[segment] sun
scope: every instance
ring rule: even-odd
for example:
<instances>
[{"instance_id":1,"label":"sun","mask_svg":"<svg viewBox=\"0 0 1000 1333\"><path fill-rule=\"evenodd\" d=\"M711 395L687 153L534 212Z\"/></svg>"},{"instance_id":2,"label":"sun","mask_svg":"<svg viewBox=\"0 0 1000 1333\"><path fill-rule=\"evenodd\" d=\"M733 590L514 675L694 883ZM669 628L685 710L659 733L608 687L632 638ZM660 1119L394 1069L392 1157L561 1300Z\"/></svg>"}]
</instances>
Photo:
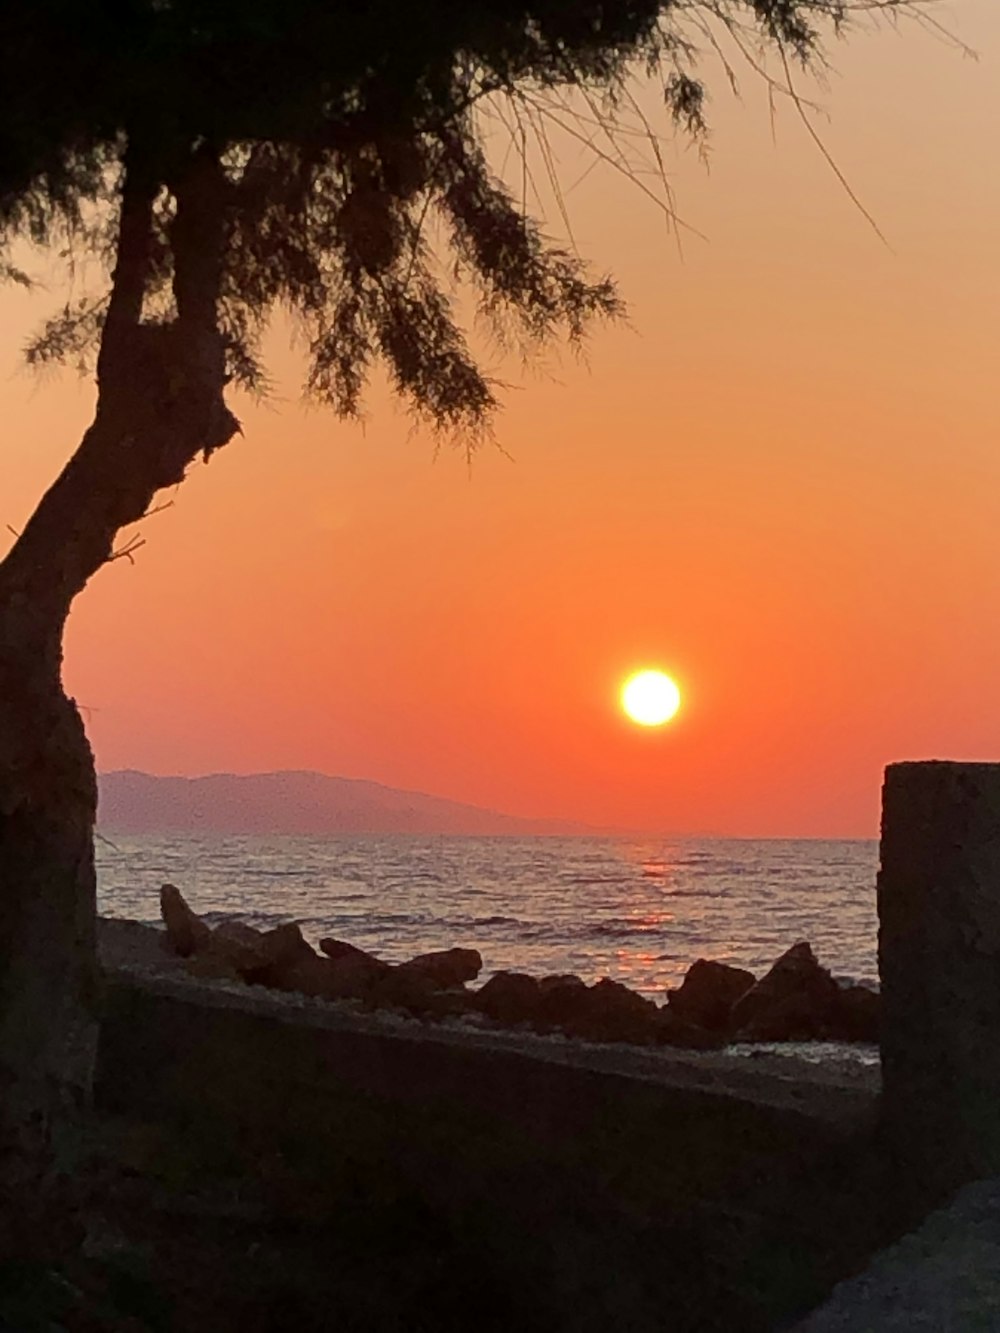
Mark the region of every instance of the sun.
<instances>
[{"instance_id":1,"label":"sun","mask_svg":"<svg viewBox=\"0 0 1000 1333\"><path fill-rule=\"evenodd\" d=\"M633 721L643 726L650 727L660 726L674 717L680 707L681 695L677 684L664 672L653 669L645 669L631 675L621 687L620 700L624 712Z\"/></svg>"}]
</instances>

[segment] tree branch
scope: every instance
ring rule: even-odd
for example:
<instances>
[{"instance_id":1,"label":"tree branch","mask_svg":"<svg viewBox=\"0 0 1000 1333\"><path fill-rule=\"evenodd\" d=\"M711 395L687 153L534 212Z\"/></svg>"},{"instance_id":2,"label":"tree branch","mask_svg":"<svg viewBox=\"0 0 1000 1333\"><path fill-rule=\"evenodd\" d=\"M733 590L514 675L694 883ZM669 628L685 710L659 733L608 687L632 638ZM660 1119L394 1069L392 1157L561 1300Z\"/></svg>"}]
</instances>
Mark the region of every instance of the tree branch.
<instances>
[{"instance_id":1,"label":"tree branch","mask_svg":"<svg viewBox=\"0 0 1000 1333\"><path fill-rule=\"evenodd\" d=\"M116 256L110 297L105 317L97 363L97 377L99 384L111 370L141 321L151 257L154 201L158 186L152 162L146 158L139 143L130 141L123 158L123 177Z\"/></svg>"}]
</instances>

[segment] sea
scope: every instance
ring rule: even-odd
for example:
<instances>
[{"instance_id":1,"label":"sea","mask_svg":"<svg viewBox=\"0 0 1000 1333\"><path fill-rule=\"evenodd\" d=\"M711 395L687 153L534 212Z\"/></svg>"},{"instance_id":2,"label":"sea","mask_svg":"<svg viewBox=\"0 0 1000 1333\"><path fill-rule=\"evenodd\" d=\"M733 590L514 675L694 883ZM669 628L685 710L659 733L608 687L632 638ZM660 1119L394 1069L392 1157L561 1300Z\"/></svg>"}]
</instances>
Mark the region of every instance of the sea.
<instances>
[{"instance_id":1,"label":"sea","mask_svg":"<svg viewBox=\"0 0 1000 1333\"><path fill-rule=\"evenodd\" d=\"M157 922L160 885L172 882L211 924L230 917L264 929L294 919L312 942L333 935L394 962L452 945L477 948L485 960L482 979L502 968L543 975L573 973L590 982L607 976L659 1000L698 958L717 959L763 973L791 944L808 939L821 962L840 978L876 985L876 841L411 836L329 837L120 836L102 837L98 843L99 910L105 915Z\"/></svg>"}]
</instances>

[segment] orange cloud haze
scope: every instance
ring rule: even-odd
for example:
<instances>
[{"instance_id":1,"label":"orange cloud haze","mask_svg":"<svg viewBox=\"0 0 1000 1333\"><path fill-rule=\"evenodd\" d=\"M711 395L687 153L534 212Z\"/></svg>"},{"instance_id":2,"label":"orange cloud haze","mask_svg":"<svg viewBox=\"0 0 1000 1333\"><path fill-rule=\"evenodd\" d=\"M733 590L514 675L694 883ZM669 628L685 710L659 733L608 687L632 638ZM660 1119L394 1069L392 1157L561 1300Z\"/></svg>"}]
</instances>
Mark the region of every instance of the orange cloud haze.
<instances>
[{"instance_id":1,"label":"orange cloud haze","mask_svg":"<svg viewBox=\"0 0 1000 1333\"><path fill-rule=\"evenodd\" d=\"M851 204L789 105L779 106L773 144L766 95L748 74L741 104L716 82L709 172L682 142L666 162L687 232L682 259L655 208L610 170L595 170L568 197L580 250L619 276L632 326L595 330L586 366L564 356L552 377L529 376L508 393L496 434L510 458L487 447L473 461L433 447L376 386L364 431L297 405L302 365L276 332L272 360L279 393L268 407L239 404L246 436L191 474L172 508L142 524L143 550L100 574L74 610L67 641L66 684L86 708L99 765L187 773L309 767L421 789L514 812L726 834L875 835L881 766L902 757L1000 758L1000 627L1000 462L996 384L1000 186L993 139L1000 116L1000 17L992 0L964 0L941 15L982 56L978 64L913 28L838 45L823 139L890 242L884 247ZM18 527L81 433L92 409L92 388L66 374L39 379L18 368L18 347L61 294L3 292L4 441L2 522ZM617 688L629 669L654 663L674 673L686 696L681 714L659 732L628 725L617 708ZM568 181L580 164L566 147Z\"/></svg>"}]
</instances>

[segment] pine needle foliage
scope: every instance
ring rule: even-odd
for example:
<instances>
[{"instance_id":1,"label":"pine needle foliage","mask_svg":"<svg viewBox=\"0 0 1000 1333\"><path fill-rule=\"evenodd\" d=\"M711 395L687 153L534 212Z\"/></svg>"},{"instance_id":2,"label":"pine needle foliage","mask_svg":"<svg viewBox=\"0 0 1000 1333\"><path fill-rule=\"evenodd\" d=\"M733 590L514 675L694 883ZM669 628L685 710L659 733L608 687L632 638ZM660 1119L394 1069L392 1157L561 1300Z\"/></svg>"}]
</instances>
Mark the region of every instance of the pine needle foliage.
<instances>
[{"instance_id":1,"label":"pine needle foliage","mask_svg":"<svg viewBox=\"0 0 1000 1333\"><path fill-rule=\"evenodd\" d=\"M252 391L266 386L259 339L274 309L288 310L305 330L309 349L308 390L345 416L358 414L369 372L381 359L398 391L417 412L442 429L475 435L485 427L496 404L496 389L471 349L430 232L446 237L456 272L478 292L480 313L532 346L560 336L578 345L593 320L617 316L623 309L611 278L593 275L574 252L551 243L486 158L482 108L499 99L524 110L529 128L540 98L570 92L592 100L612 124L636 68L660 78L667 112L683 133L703 134L707 91L699 60L721 30L752 60L769 52L785 67L816 61L822 33L838 31L853 11L913 12L909 0L421 0L324 3L319 0L38 0L31 6L4 6L0 28L0 242L22 237L95 255L110 275L115 258L116 212L126 151L141 152L158 189L147 260L143 317L151 323L173 321L172 182L194 150L216 152L226 171L226 253L217 308L231 378ZM100 336L107 301L100 295L70 303L45 324L28 349L28 361L86 364ZM24 278L8 263L0 276Z\"/></svg>"}]
</instances>

